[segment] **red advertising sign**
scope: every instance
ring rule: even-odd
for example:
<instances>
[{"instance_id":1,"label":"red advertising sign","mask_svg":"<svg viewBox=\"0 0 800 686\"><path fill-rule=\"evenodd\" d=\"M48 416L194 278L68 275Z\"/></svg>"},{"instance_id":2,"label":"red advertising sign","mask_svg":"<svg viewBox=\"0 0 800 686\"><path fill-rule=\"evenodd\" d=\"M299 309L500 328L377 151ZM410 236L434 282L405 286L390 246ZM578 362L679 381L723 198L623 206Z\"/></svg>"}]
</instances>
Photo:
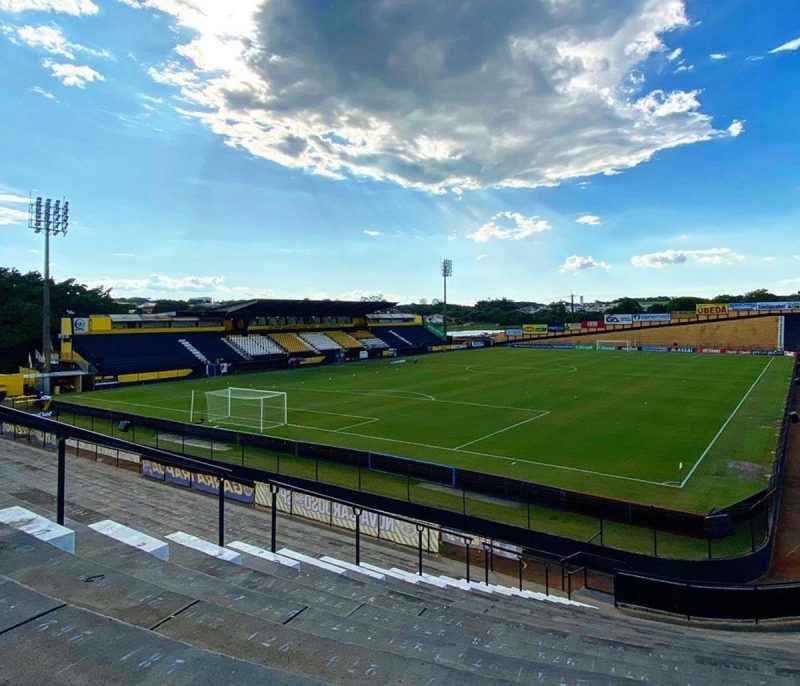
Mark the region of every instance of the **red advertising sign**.
<instances>
[{"instance_id":1,"label":"red advertising sign","mask_svg":"<svg viewBox=\"0 0 800 686\"><path fill-rule=\"evenodd\" d=\"M594 320L590 320L586 321L581 321L581 329L601 328L605 328L605 322L601 320L600 321Z\"/></svg>"}]
</instances>

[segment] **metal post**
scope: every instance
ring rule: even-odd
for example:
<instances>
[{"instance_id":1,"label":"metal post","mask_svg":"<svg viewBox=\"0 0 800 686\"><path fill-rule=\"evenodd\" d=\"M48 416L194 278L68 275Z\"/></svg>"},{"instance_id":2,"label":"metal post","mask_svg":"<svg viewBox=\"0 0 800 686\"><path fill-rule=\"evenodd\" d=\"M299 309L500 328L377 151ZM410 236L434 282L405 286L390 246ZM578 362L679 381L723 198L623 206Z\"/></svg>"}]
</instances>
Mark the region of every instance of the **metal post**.
<instances>
[{"instance_id":1,"label":"metal post","mask_svg":"<svg viewBox=\"0 0 800 686\"><path fill-rule=\"evenodd\" d=\"M531 510L530 501L528 501L527 504L527 527L529 531L531 528Z\"/></svg>"},{"instance_id":2,"label":"metal post","mask_svg":"<svg viewBox=\"0 0 800 686\"><path fill-rule=\"evenodd\" d=\"M657 539L657 529L654 525L653 532L653 541L654 557L658 558Z\"/></svg>"},{"instance_id":3,"label":"metal post","mask_svg":"<svg viewBox=\"0 0 800 686\"><path fill-rule=\"evenodd\" d=\"M271 500L272 509L271 510L271 552L276 553L276 537L277 515L277 498L278 488L275 484L270 484Z\"/></svg>"},{"instance_id":4,"label":"metal post","mask_svg":"<svg viewBox=\"0 0 800 686\"><path fill-rule=\"evenodd\" d=\"M470 553L471 555L470 541L466 539L466 580L469 584L470 580Z\"/></svg>"},{"instance_id":5,"label":"metal post","mask_svg":"<svg viewBox=\"0 0 800 686\"><path fill-rule=\"evenodd\" d=\"M218 500L219 509L218 514L218 546L224 546L225 513L225 481L224 477L219 477Z\"/></svg>"},{"instance_id":6,"label":"metal post","mask_svg":"<svg viewBox=\"0 0 800 686\"><path fill-rule=\"evenodd\" d=\"M751 512L750 521L751 543L751 552L755 552L755 539L754 522L754 518Z\"/></svg>"},{"instance_id":7,"label":"metal post","mask_svg":"<svg viewBox=\"0 0 800 686\"><path fill-rule=\"evenodd\" d=\"M424 528L421 524L417 524L418 538L418 574L421 576L423 572L423 536L422 536Z\"/></svg>"},{"instance_id":8,"label":"metal post","mask_svg":"<svg viewBox=\"0 0 800 686\"><path fill-rule=\"evenodd\" d=\"M51 370L50 357L50 291L49 282L50 276L49 272L50 250L49 244L50 232L50 227L46 227L44 231L45 242L44 261L43 298L42 335L43 373L41 389L43 394L50 395L50 374Z\"/></svg>"},{"instance_id":9,"label":"metal post","mask_svg":"<svg viewBox=\"0 0 800 686\"><path fill-rule=\"evenodd\" d=\"M484 549L485 559L485 585L488 586L489 584L489 549L486 543L483 544Z\"/></svg>"},{"instance_id":10,"label":"metal post","mask_svg":"<svg viewBox=\"0 0 800 686\"><path fill-rule=\"evenodd\" d=\"M518 561L518 568L519 586L519 590L522 591L523 589L523 560L522 556L519 556Z\"/></svg>"},{"instance_id":11,"label":"metal post","mask_svg":"<svg viewBox=\"0 0 800 686\"><path fill-rule=\"evenodd\" d=\"M58 436L58 455L57 478L57 523L63 526L65 513L65 470L66 448L66 439L62 436Z\"/></svg>"},{"instance_id":12,"label":"metal post","mask_svg":"<svg viewBox=\"0 0 800 686\"><path fill-rule=\"evenodd\" d=\"M362 512L360 509L354 508L353 509L356 521L355 524L355 533L356 537L355 541L356 545L355 552L355 564L360 567L360 520Z\"/></svg>"},{"instance_id":13,"label":"metal post","mask_svg":"<svg viewBox=\"0 0 800 686\"><path fill-rule=\"evenodd\" d=\"M545 579L546 595L550 596L549 595L549 566L546 562L545 565Z\"/></svg>"},{"instance_id":14,"label":"metal post","mask_svg":"<svg viewBox=\"0 0 800 686\"><path fill-rule=\"evenodd\" d=\"M712 548L711 537L707 536L708 559L712 559Z\"/></svg>"},{"instance_id":15,"label":"metal post","mask_svg":"<svg viewBox=\"0 0 800 686\"><path fill-rule=\"evenodd\" d=\"M600 545L604 547L604 521L602 517L600 519Z\"/></svg>"},{"instance_id":16,"label":"metal post","mask_svg":"<svg viewBox=\"0 0 800 686\"><path fill-rule=\"evenodd\" d=\"M407 462L407 501L409 502L411 501L410 494L410 463Z\"/></svg>"}]
</instances>

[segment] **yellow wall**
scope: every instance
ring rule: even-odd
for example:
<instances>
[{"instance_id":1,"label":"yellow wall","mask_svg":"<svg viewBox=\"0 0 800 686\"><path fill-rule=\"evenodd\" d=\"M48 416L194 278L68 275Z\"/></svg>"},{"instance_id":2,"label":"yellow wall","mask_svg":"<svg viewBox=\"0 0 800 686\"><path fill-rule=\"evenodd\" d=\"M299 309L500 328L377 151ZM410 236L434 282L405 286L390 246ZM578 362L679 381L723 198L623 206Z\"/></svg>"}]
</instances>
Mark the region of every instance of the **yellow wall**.
<instances>
[{"instance_id":1,"label":"yellow wall","mask_svg":"<svg viewBox=\"0 0 800 686\"><path fill-rule=\"evenodd\" d=\"M185 377L192 373L192 369L179 369L175 370L170 370L154 372L147 372L127 374L122 374L118 375L117 380L121 383L125 383L160 380Z\"/></svg>"},{"instance_id":2,"label":"yellow wall","mask_svg":"<svg viewBox=\"0 0 800 686\"><path fill-rule=\"evenodd\" d=\"M568 338L570 342L594 344L597 339L607 339L627 340L638 345L670 345L675 344L689 346L744 348L777 348L778 326L778 316L737 320L715 320L703 323L601 332L594 335ZM547 343L560 339L548 338Z\"/></svg>"},{"instance_id":3,"label":"yellow wall","mask_svg":"<svg viewBox=\"0 0 800 686\"><path fill-rule=\"evenodd\" d=\"M7 397L12 397L24 395L24 377L22 373L16 374L0 374L0 392L5 392Z\"/></svg>"}]
</instances>

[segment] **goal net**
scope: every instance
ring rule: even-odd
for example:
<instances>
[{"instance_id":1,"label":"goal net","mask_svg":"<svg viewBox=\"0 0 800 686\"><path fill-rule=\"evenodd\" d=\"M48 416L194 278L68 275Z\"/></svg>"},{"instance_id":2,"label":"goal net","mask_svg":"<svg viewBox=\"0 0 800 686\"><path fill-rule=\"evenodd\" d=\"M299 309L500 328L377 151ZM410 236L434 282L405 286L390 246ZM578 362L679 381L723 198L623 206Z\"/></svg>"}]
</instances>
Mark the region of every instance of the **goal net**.
<instances>
[{"instance_id":1,"label":"goal net","mask_svg":"<svg viewBox=\"0 0 800 686\"><path fill-rule=\"evenodd\" d=\"M596 339L596 350L624 350L628 351L636 349L636 342L627 340Z\"/></svg>"},{"instance_id":2,"label":"goal net","mask_svg":"<svg viewBox=\"0 0 800 686\"><path fill-rule=\"evenodd\" d=\"M192 398L192 407L190 421L218 422L255 429L262 433L267 428L288 424L287 394L284 392L230 387L222 390L204 392L203 402L196 404L194 392Z\"/></svg>"}]
</instances>

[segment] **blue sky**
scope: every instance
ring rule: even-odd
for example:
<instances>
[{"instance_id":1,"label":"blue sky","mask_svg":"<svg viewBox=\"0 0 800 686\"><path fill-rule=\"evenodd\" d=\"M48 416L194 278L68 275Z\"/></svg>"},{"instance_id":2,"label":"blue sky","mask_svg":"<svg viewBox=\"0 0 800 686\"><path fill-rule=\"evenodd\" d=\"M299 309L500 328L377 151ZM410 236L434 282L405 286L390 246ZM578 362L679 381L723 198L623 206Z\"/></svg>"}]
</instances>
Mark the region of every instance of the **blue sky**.
<instances>
[{"instance_id":1,"label":"blue sky","mask_svg":"<svg viewBox=\"0 0 800 686\"><path fill-rule=\"evenodd\" d=\"M762 286L787 295L800 290L800 154L800 13L794 0L755 2L516 0L496 2L369 0L329 3L307 0L0 0L0 265L41 271L42 239L27 228L27 194L69 198L72 218L69 235L52 241L52 275L113 288L115 296L355 298L379 293L402 302L441 297L438 261L445 256L455 261L447 299L467 303L492 296L547 302L574 294L606 300L621 296L739 293Z\"/></svg>"}]
</instances>

